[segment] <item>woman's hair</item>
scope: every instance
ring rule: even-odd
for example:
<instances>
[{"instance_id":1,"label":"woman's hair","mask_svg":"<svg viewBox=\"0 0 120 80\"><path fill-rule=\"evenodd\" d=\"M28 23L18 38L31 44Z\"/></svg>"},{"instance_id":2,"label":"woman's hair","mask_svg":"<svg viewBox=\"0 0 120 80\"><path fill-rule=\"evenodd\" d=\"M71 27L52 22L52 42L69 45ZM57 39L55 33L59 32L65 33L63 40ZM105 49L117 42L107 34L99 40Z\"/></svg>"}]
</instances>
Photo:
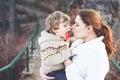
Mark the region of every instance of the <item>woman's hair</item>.
<instances>
[{"instance_id":1,"label":"woman's hair","mask_svg":"<svg viewBox=\"0 0 120 80\"><path fill-rule=\"evenodd\" d=\"M70 21L70 17L64 13L60 11L56 11L48 15L48 17L46 19L46 28L48 32L53 33L52 29L56 29L55 30L59 28L59 24L62 23L67 22L65 21Z\"/></svg>"},{"instance_id":2,"label":"woman's hair","mask_svg":"<svg viewBox=\"0 0 120 80\"><path fill-rule=\"evenodd\" d=\"M78 14L86 25L92 25L95 33L96 33L97 37L104 36L103 42L105 43L106 48L108 56L110 57L110 56L113 52L114 51L112 41L112 32L109 26L104 23L102 19L102 18L98 12L92 9L84 9L80 10L80 12Z\"/></svg>"}]
</instances>

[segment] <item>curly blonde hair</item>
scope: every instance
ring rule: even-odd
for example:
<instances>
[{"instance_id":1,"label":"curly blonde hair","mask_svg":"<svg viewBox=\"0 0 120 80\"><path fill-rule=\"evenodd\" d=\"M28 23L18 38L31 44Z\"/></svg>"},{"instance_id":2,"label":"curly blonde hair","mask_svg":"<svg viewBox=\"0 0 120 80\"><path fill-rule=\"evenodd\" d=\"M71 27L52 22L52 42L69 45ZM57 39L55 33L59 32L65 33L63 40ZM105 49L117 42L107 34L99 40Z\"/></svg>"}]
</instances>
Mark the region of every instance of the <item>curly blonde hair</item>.
<instances>
[{"instance_id":1,"label":"curly blonde hair","mask_svg":"<svg viewBox=\"0 0 120 80\"><path fill-rule=\"evenodd\" d=\"M67 22L65 21L70 21L70 17L66 14L60 11L56 11L48 15L48 17L46 19L46 30L52 33L53 32L52 29L56 29L55 30L59 28L59 24L62 23Z\"/></svg>"}]
</instances>

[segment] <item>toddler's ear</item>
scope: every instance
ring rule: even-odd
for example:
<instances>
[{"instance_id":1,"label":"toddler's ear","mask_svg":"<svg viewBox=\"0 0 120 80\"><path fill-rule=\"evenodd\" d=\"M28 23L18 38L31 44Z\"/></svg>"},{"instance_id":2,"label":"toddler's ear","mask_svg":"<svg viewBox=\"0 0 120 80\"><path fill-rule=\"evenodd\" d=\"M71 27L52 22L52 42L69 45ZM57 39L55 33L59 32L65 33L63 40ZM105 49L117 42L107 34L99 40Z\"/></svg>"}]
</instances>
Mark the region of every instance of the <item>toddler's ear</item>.
<instances>
[{"instance_id":1,"label":"toddler's ear","mask_svg":"<svg viewBox=\"0 0 120 80\"><path fill-rule=\"evenodd\" d=\"M52 30L52 32L56 34L57 33L57 29L56 31L53 27Z\"/></svg>"}]
</instances>

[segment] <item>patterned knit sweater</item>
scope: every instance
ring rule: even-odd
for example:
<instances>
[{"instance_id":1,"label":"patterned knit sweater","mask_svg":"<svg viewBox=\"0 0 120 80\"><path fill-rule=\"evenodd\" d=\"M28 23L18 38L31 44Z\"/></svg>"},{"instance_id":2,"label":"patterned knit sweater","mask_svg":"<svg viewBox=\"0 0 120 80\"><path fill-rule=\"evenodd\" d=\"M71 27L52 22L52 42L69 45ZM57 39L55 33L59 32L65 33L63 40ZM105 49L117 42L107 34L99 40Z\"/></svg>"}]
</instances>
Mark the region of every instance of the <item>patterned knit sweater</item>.
<instances>
[{"instance_id":1,"label":"patterned knit sweater","mask_svg":"<svg viewBox=\"0 0 120 80\"><path fill-rule=\"evenodd\" d=\"M67 43L61 38L60 37L53 34L49 33L45 31L42 31L41 33L41 37L39 37L38 42L40 46L41 60L41 68L39 68L47 72L49 72L59 70L64 68L64 67L63 63L65 59L69 58L71 56L71 52L69 48Z\"/></svg>"}]
</instances>

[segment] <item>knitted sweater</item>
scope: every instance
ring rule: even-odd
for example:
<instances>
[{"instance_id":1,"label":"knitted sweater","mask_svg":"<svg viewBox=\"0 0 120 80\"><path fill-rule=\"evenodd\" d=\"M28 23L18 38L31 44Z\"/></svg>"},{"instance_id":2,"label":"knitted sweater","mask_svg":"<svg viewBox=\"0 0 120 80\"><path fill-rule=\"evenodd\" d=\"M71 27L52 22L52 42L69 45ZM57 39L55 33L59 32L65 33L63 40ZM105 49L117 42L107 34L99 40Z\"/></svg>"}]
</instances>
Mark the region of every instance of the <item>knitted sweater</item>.
<instances>
[{"instance_id":1,"label":"knitted sweater","mask_svg":"<svg viewBox=\"0 0 120 80\"><path fill-rule=\"evenodd\" d=\"M40 46L41 60L41 68L39 68L47 72L49 72L59 70L64 68L64 67L63 63L65 59L69 58L71 56L71 52L69 48L67 43L61 38L60 37L53 34L49 33L46 31L42 31L41 33L41 37L39 37L38 42Z\"/></svg>"}]
</instances>

